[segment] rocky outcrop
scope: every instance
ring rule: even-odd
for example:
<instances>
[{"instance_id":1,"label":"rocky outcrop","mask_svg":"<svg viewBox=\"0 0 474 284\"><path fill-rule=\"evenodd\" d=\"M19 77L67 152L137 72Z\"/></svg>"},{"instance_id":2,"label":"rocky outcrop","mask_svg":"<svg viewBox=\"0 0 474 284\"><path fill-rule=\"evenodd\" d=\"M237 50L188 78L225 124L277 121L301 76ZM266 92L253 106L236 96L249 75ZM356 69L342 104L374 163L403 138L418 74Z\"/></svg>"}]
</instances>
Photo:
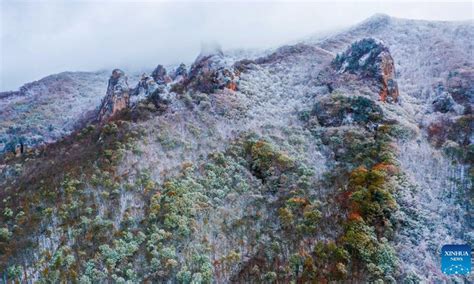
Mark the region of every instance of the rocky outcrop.
<instances>
[{"instance_id":1,"label":"rocky outcrop","mask_svg":"<svg viewBox=\"0 0 474 284\"><path fill-rule=\"evenodd\" d=\"M102 122L114 116L118 112L128 107L130 99L129 88L126 76L122 70L118 69L114 69L110 78L108 84L106 95L101 104L99 111L98 120Z\"/></svg>"},{"instance_id":2,"label":"rocky outcrop","mask_svg":"<svg viewBox=\"0 0 474 284\"><path fill-rule=\"evenodd\" d=\"M439 94L433 99L432 104L433 111L438 112L445 113L456 110L455 109L456 103L450 94L446 92L442 92Z\"/></svg>"},{"instance_id":3,"label":"rocky outcrop","mask_svg":"<svg viewBox=\"0 0 474 284\"><path fill-rule=\"evenodd\" d=\"M232 67L228 65L222 51L219 46L214 46L213 50L208 47L204 48L191 67L188 77L185 81L186 88L187 87L203 93L212 93L219 89L223 89L225 88L233 90L237 90L239 76L239 72Z\"/></svg>"},{"instance_id":4,"label":"rocky outcrop","mask_svg":"<svg viewBox=\"0 0 474 284\"><path fill-rule=\"evenodd\" d=\"M163 65L158 65L152 73L151 75L155 82L159 84L166 84L171 82L171 80L170 76L167 75L167 71L164 67Z\"/></svg>"},{"instance_id":5,"label":"rocky outcrop","mask_svg":"<svg viewBox=\"0 0 474 284\"><path fill-rule=\"evenodd\" d=\"M178 68L177 68L172 76L172 79L176 81L181 81L187 78L187 69L185 64L183 63L181 63Z\"/></svg>"},{"instance_id":6,"label":"rocky outcrop","mask_svg":"<svg viewBox=\"0 0 474 284\"><path fill-rule=\"evenodd\" d=\"M141 78L137 85L131 93L130 102L131 107L135 106L141 101L147 99L154 104L157 109L163 109L170 103L170 99L167 84L171 79L167 76L165 72L154 72L155 78L157 74L162 74L157 77L158 82L152 77L147 75L146 73L142 74ZM165 80L161 80L160 78L165 78ZM154 70L157 71L160 67Z\"/></svg>"},{"instance_id":7,"label":"rocky outcrop","mask_svg":"<svg viewBox=\"0 0 474 284\"><path fill-rule=\"evenodd\" d=\"M470 114L468 115L457 116L455 117L446 115L442 115L437 117L430 121L426 128L427 130L428 139L433 146L437 147L442 147L445 143L450 141L455 143L460 146L467 147L472 144L474 137L474 115ZM471 155L469 151L465 151L469 155Z\"/></svg>"},{"instance_id":8,"label":"rocky outcrop","mask_svg":"<svg viewBox=\"0 0 474 284\"><path fill-rule=\"evenodd\" d=\"M464 106L464 112L467 114L472 114L472 107L474 104L474 68L466 67L461 68L457 69L450 72L446 81L446 90L458 104Z\"/></svg>"},{"instance_id":9,"label":"rocky outcrop","mask_svg":"<svg viewBox=\"0 0 474 284\"><path fill-rule=\"evenodd\" d=\"M145 73L143 73L136 87L131 91L130 95L130 104L131 106L135 105L140 101L148 97L152 94L159 89L163 89L163 86L156 83L154 79L152 77Z\"/></svg>"},{"instance_id":10,"label":"rocky outcrop","mask_svg":"<svg viewBox=\"0 0 474 284\"><path fill-rule=\"evenodd\" d=\"M395 79L395 70L394 61L391 55L387 50L379 54L380 62L380 68L379 76L381 77L382 87L380 93L380 97L381 101L386 102L397 102L399 95L398 85Z\"/></svg>"},{"instance_id":11,"label":"rocky outcrop","mask_svg":"<svg viewBox=\"0 0 474 284\"><path fill-rule=\"evenodd\" d=\"M164 110L171 101L168 83L172 81L170 77L166 74L166 70L161 64L152 72L151 76L146 73L142 74L139 81L135 87L130 88L128 84L127 77L121 69L114 69L109 79L106 95L102 101L97 119L100 123L107 122L118 113L123 110L128 108L133 109L137 107L141 101L153 103L157 109Z\"/></svg>"},{"instance_id":12,"label":"rocky outcrop","mask_svg":"<svg viewBox=\"0 0 474 284\"><path fill-rule=\"evenodd\" d=\"M333 65L339 74L348 73L357 75L361 79L373 79L378 83L380 100L384 102L397 102L399 97L398 85L395 79L396 75L394 61L387 47L381 42L371 38L366 38L354 43L343 53L337 55L333 62Z\"/></svg>"}]
</instances>

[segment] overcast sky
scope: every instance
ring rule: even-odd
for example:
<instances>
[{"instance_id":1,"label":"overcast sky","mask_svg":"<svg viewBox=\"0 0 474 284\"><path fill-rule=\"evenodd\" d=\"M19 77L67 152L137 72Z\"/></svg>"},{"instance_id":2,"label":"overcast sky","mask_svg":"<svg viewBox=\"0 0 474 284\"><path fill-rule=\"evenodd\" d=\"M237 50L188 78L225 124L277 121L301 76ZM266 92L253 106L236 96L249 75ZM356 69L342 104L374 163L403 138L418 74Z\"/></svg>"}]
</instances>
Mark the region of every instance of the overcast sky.
<instances>
[{"instance_id":1,"label":"overcast sky","mask_svg":"<svg viewBox=\"0 0 474 284\"><path fill-rule=\"evenodd\" d=\"M112 1L33 1L1 0L0 13L0 91L14 90L27 82L39 79L47 75L64 71L92 71L100 69L117 67L131 70L155 67L158 63L173 64L183 61L190 62L198 55L202 41L218 41L224 49L244 48L263 48L274 47L316 33L350 26L376 13L383 13L397 17L436 20L467 20L473 18L473 2L450 2L438 3L405 1L401 2L376 1L368 2L297 2L192 2Z\"/></svg>"}]
</instances>

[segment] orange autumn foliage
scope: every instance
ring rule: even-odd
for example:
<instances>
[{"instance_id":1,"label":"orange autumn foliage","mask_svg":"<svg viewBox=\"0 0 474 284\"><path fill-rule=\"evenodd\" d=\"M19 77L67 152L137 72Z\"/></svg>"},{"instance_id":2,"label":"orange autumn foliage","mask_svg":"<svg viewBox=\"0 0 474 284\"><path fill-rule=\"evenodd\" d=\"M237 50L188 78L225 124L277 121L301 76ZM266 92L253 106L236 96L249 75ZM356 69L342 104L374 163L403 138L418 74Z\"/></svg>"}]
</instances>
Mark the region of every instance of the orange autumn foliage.
<instances>
[{"instance_id":1,"label":"orange autumn foliage","mask_svg":"<svg viewBox=\"0 0 474 284\"><path fill-rule=\"evenodd\" d=\"M392 175L398 173L398 171L397 167L392 164L390 164L382 162L382 163L377 164L374 166L373 166L372 170L382 171L387 173L388 174Z\"/></svg>"}]
</instances>

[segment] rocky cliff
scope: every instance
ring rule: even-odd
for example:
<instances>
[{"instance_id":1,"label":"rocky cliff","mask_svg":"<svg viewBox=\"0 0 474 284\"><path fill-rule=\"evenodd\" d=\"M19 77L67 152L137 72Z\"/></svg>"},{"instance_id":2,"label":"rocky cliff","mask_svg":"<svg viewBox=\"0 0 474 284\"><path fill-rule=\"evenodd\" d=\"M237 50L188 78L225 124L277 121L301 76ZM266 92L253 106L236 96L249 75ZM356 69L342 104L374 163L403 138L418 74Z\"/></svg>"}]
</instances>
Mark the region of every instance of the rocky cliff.
<instances>
[{"instance_id":1,"label":"rocky cliff","mask_svg":"<svg viewBox=\"0 0 474 284\"><path fill-rule=\"evenodd\" d=\"M98 121L104 121L112 117L121 111L129 107L129 103L130 97L129 92L130 90L128 85L127 78L122 70L116 69L112 71L112 74L109 79L106 96L104 98L99 109Z\"/></svg>"}]
</instances>

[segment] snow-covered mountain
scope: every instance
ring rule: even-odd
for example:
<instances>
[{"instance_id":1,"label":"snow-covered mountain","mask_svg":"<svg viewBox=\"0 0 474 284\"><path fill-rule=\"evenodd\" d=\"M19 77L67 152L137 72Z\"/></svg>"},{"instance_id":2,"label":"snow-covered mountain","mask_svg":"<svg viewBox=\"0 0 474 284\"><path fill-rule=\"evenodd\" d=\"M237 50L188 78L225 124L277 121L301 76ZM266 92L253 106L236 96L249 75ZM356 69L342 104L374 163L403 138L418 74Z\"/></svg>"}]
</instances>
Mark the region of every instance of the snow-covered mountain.
<instances>
[{"instance_id":1,"label":"snow-covered mountain","mask_svg":"<svg viewBox=\"0 0 474 284\"><path fill-rule=\"evenodd\" d=\"M160 65L149 75L128 75L117 69L110 73L61 73L24 86L20 91L0 94L1 117L0 133L6 146L1 162L0 266L4 281L43 282L158 282L181 283L366 282L413 283L458 281L468 283L473 278L441 274L439 253L443 244L473 243L472 187L474 74L473 59L474 26L472 22L436 22L407 20L378 15L336 34L309 39L246 59L244 50L227 54L215 46L200 54L188 70L183 64L168 72ZM34 141L34 137L45 142L40 149L30 142L33 151L22 151L23 141Z\"/></svg>"},{"instance_id":2,"label":"snow-covered mountain","mask_svg":"<svg viewBox=\"0 0 474 284\"><path fill-rule=\"evenodd\" d=\"M0 151L8 151L7 147L13 147L19 137L24 137L25 143L31 146L54 142L65 135L69 134L80 121L86 119L89 111L93 111L102 98L103 91L106 87L108 72L89 73L85 72L65 72L46 77L38 81L26 84L17 91L0 93L0 106L2 110L0 114Z\"/></svg>"}]
</instances>

